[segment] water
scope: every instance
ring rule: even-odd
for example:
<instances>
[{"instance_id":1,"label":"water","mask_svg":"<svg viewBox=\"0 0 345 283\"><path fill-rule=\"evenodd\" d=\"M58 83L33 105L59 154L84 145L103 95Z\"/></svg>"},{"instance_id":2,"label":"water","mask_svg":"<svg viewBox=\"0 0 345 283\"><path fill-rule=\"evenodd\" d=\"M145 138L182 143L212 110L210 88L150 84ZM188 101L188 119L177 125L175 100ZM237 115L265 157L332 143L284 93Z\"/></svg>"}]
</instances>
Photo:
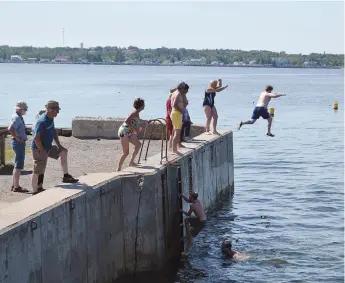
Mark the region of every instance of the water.
<instances>
[{"instance_id":1,"label":"water","mask_svg":"<svg viewBox=\"0 0 345 283\"><path fill-rule=\"evenodd\" d=\"M144 97L147 104L143 118L164 117L164 107L169 88L174 86L178 80L183 79L191 85L189 96L191 117L194 123L204 123L204 116L201 106L204 89L211 78L220 78L229 85L229 89L217 95L216 102L220 118L219 128L234 129L240 120L249 118L259 91L267 84L272 84L276 89L289 95L271 101L276 110L272 131L277 136L273 138L266 137L266 122L260 119L257 123L234 132L235 184L235 194L233 200L224 202L222 208L211 215L207 227L195 240L188 261L182 262L177 274L166 279L170 282L282 282L330 282L335 283L344 281L344 267L343 263L344 249L344 161L343 70L266 69L232 68L95 66L17 65L0 64L0 124L7 124L16 100L20 99L28 101L30 111L25 121L32 122L35 114L49 99L59 100L62 110L55 124L62 126L70 126L72 117L79 115L93 116L118 117L126 115L130 110L133 97ZM232 237L234 249L249 253L252 258L243 262L233 262L222 257L220 253L220 243L224 237ZM339 100L339 111L333 111L331 106L334 100Z\"/></svg>"}]
</instances>

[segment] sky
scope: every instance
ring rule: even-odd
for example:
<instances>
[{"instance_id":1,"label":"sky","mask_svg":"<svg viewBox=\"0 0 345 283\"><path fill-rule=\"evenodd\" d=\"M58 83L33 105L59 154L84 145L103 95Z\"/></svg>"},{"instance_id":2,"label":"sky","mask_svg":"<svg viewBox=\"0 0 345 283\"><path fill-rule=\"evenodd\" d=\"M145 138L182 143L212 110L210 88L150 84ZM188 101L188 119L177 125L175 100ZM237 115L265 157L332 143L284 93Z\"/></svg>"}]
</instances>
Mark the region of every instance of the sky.
<instances>
[{"instance_id":1,"label":"sky","mask_svg":"<svg viewBox=\"0 0 345 283\"><path fill-rule=\"evenodd\" d=\"M158 1L154 2L140 1L130 1L122 2L118 1L104 2L78 1L74 2L57 0L49 2L37 1L33 2L27 1L9 1L5 2L0 0L0 45L21 46L25 45L54 47L63 45L63 27L65 31L64 41L65 46L79 47L82 42L86 48L97 46L116 46L127 47L131 45L143 48L158 48L162 46L172 48L216 49L268 50L278 52L310 54L310 52L344 54L344 2L296 1L276 1L272 2L254 1L243 1L239 2L227 1L220 2L210 1Z\"/></svg>"}]
</instances>

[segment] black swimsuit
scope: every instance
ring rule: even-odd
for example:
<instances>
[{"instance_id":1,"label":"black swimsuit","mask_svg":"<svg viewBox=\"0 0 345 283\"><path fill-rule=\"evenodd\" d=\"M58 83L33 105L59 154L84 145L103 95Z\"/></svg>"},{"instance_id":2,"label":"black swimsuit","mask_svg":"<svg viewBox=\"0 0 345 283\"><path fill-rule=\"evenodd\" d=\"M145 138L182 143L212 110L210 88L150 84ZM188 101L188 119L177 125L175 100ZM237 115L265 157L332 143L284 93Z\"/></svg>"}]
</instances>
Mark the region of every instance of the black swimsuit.
<instances>
[{"instance_id":1,"label":"black swimsuit","mask_svg":"<svg viewBox=\"0 0 345 283\"><path fill-rule=\"evenodd\" d=\"M203 106L205 106L206 105L211 107L212 109L214 106L214 101L216 94L216 92L207 93L205 90L204 102L203 100Z\"/></svg>"}]
</instances>

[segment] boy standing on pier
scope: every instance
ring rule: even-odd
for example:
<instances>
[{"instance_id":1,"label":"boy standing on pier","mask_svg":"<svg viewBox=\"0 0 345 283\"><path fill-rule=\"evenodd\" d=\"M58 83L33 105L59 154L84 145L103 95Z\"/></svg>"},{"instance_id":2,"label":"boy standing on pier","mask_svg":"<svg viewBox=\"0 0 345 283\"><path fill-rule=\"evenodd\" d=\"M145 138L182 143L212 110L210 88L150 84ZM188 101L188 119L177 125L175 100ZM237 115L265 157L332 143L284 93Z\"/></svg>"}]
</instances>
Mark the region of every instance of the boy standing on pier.
<instances>
[{"instance_id":1,"label":"boy standing on pier","mask_svg":"<svg viewBox=\"0 0 345 283\"><path fill-rule=\"evenodd\" d=\"M192 192L189 197L182 195L181 196L186 202L191 203L190 208L188 212L181 210L181 212L188 216L185 220L187 234L188 242L186 251L181 254L185 255L188 255L188 252L192 245L193 238L197 236L205 226L206 222L206 215L202 204L200 200L198 200L198 193L194 192ZM193 212L197 216L195 217L190 217Z\"/></svg>"}]
</instances>

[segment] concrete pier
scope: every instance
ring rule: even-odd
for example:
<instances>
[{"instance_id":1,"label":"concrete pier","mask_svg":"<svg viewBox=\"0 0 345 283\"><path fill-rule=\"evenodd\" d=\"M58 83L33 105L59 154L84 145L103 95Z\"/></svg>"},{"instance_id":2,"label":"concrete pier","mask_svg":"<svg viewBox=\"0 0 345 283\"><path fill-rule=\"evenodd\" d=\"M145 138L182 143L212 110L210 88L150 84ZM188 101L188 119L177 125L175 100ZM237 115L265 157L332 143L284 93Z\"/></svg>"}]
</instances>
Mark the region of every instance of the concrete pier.
<instances>
[{"instance_id":1,"label":"concrete pier","mask_svg":"<svg viewBox=\"0 0 345 283\"><path fill-rule=\"evenodd\" d=\"M118 138L118 130L125 120L124 118L106 118L98 117L100 118L92 117L75 117L72 121L72 133L73 137L80 138L104 138L113 139ZM151 138L154 140L160 140L162 137L162 128L160 123L156 122L148 125L147 130L150 134L152 129L152 134ZM192 124L190 136L193 137L197 136L201 134L205 131L205 125L196 125Z\"/></svg>"},{"instance_id":2,"label":"concrete pier","mask_svg":"<svg viewBox=\"0 0 345 283\"><path fill-rule=\"evenodd\" d=\"M80 177L80 184L63 184L39 194L8 206L0 210L0 283L24 283L28 282L53 283L67 282L80 283L94 282L110 283L121 276L143 271L152 271L161 269L174 254L179 253L181 233L181 201L178 197L179 189L187 196L190 190L197 191L206 208L211 208L216 202L217 197L222 194L233 194L234 185L233 138L232 132L222 132L221 136L207 135L203 134L196 137L194 142L188 143L181 157L175 158L169 155L169 161L160 165L160 154L150 157L138 167L126 168L123 172L105 173L95 173ZM188 204L183 202L184 210L188 210Z\"/></svg>"}]
</instances>

